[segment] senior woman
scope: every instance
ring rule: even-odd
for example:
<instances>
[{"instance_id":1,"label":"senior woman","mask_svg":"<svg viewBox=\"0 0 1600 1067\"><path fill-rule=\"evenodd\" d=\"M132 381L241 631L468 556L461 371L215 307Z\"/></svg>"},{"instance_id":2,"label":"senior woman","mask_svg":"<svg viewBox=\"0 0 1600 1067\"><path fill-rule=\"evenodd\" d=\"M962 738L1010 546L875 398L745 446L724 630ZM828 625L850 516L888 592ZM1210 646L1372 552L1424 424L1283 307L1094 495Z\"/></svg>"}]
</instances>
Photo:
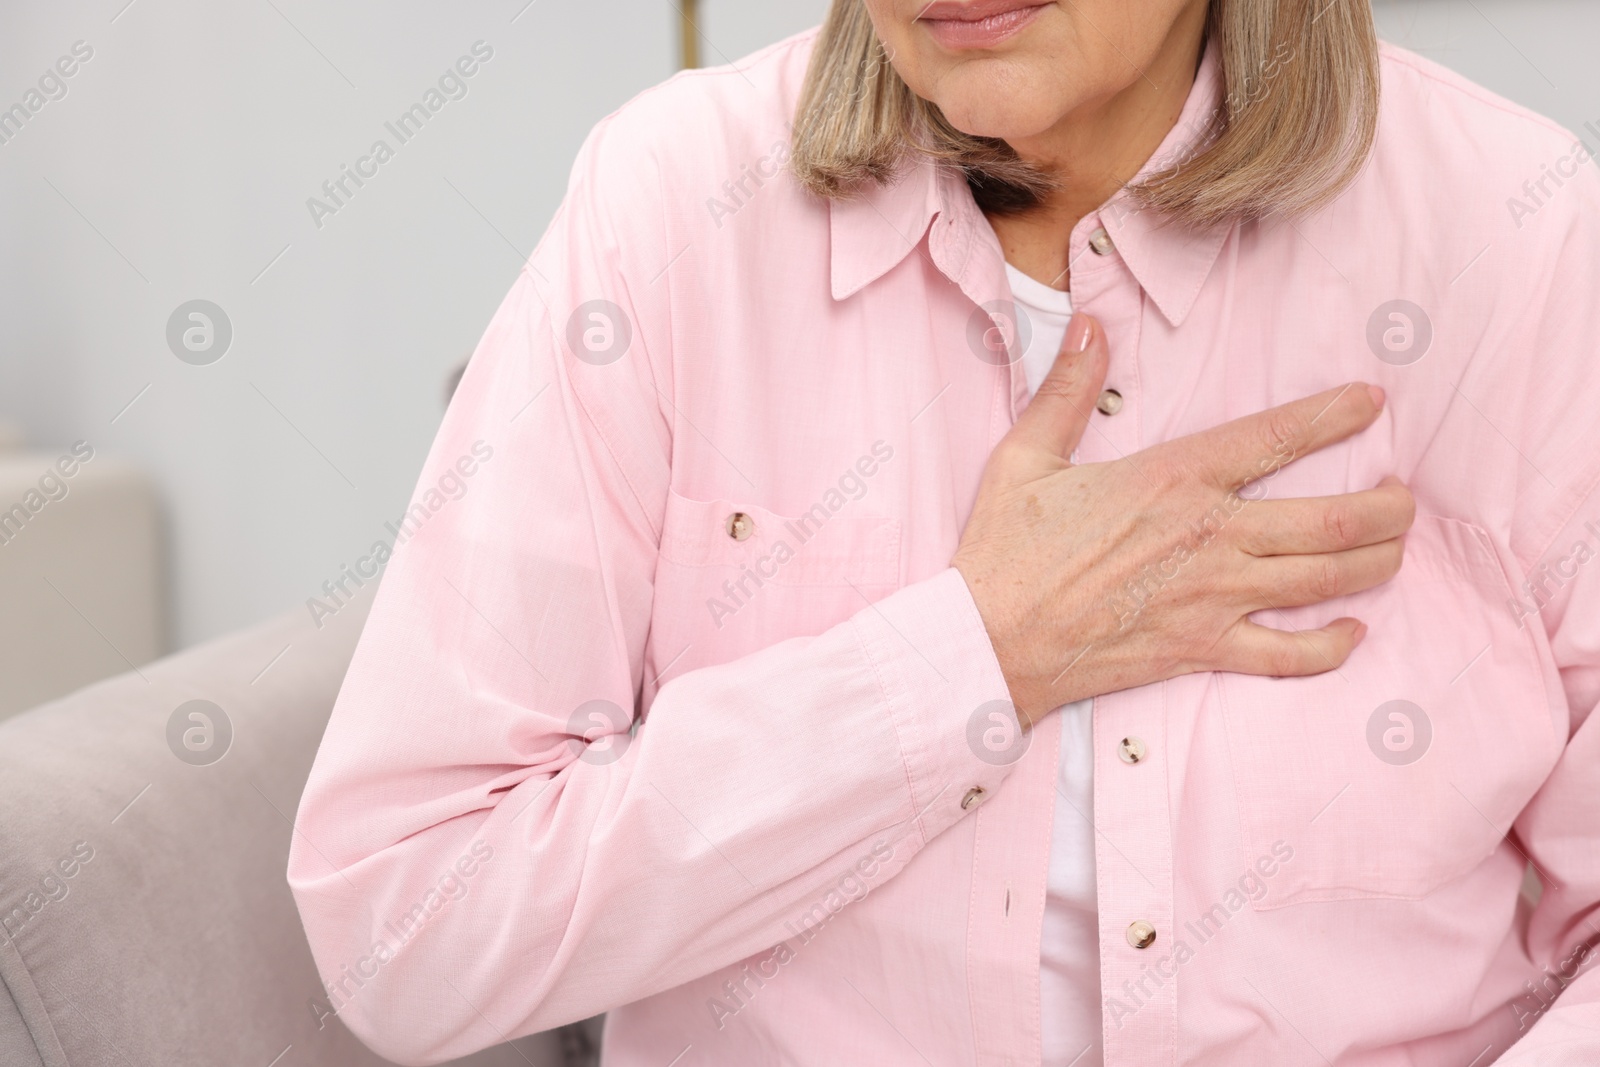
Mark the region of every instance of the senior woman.
<instances>
[{"instance_id":1,"label":"senior woman","mask_svg":"<svg viewBox=\"0 0 1600 1067\"><path fill-rule=\"evenodd\" d=\"M607 1064L1542 1065L1600 1062L1600 979L1588 972L1600 922L1600 565L1600 386L1594 373L1600 186L1570 134L1412 55L1376 44L1366 0L836 0L824 25L730 67L677 76L601 122L580 152L566 201L477 349L421 477L423 490L489 448L468 495L433 509L391 562L302 801L289 874L326 987L309 1008L406 1064L431 1062L605 1011Z\"/></svg>"}]
</instances>

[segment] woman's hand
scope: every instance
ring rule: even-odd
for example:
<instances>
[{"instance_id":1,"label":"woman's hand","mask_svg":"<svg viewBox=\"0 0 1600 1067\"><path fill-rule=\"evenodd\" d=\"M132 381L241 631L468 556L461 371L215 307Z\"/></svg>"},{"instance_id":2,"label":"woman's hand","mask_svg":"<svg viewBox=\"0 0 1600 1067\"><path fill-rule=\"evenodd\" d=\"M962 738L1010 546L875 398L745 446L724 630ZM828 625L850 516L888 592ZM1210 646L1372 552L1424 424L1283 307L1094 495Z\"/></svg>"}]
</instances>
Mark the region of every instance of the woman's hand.
<instances>
[{"instance_id":1,"label":"woman's hand","mask_svg":"<svg viewBox=\"0 0 1600 1067\"><path fill-rule=\"evenodd\" d=\"M1383 407L1382 391L1356 383L1160 445L1114 462L1072 466L1068 459L1085 430L1107 370L1104 331L1089 316L1074 317L1057 361L1028 408L992 453L953 564L969 584L1024 726L1064 703L1197 671L1218 670L1277 676L1317 674L1340 666L1367 631L1360 621L1346 617L1316 631L1284 632L1255 624L1245 616L1265 608L1313 604L1376 586L1397 574L1414 509L1411 493L1393 477L1373 489L1334 497L1280 500L1257 499L1246 484L1370 426Z\"/></svg>"}]
</instances>

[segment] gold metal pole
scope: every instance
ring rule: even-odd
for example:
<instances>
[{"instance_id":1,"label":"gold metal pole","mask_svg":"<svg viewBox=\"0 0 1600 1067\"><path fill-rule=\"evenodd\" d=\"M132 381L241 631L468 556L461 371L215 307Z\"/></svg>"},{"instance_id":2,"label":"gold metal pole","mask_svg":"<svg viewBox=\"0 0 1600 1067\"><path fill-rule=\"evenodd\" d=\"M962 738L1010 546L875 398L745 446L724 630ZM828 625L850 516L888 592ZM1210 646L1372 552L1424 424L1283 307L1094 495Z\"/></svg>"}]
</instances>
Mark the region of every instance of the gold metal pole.
<instances>
[{"instance_id":1,"label":"gold metal pole","mask_svg":"<svg viewBox=\"0 0 1600 1067\"><path fill-rule=\"evenodd\" d=\"M680 34L680 67L687 69L699 66L698 0L678 0L681 17Z\"/></svg>"}]
</instances>

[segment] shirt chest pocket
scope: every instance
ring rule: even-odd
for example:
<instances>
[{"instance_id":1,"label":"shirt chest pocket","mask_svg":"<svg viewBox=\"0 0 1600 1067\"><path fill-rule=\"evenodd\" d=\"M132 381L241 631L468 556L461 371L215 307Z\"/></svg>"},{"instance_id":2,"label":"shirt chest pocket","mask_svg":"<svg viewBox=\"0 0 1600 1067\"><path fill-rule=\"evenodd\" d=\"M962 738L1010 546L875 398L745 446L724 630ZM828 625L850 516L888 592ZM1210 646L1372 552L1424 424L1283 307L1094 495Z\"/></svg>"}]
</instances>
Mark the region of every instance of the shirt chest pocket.
<instances>
[{"instance_id":1,"label":"shirt chest pocket","mask_svg":"<svg viewBox=\"0 0 1600 1067\"><path fill-rule=\"evenodd\" d=\"M1408 539L1401 574L1384 586L1333 604L1257 617L1273 627L1313 627L1346 613L1369 623L1368 638L1341 668L1301 680L1226 674L1219 681L1246 856L1271 854L1274 842L1286 842L1294 851L1256 907L1266 909L1304 901L1380 896L1416 899L1472 869L1488 857L1552 768L1561 748L1537 644L1510 606L1512 589L1482 529L1454 520L1419 514Z\"/></svg>"},{"instance_id":2,"label":"shirt chest pocket","mask_svg":"<svg viewBox=\"0 0 1600 1067\"><path fill-rule=\"evenodd\" d=\"M670 672L733 659L789 638L819 634L900 586L901 523L855 510L860 504L845 497L818 504L799 514L785 515L742 500L699 501L671 492L666 511L657 566L650 655L658 672L676 657Z\"/></svg>"}]
</instances>

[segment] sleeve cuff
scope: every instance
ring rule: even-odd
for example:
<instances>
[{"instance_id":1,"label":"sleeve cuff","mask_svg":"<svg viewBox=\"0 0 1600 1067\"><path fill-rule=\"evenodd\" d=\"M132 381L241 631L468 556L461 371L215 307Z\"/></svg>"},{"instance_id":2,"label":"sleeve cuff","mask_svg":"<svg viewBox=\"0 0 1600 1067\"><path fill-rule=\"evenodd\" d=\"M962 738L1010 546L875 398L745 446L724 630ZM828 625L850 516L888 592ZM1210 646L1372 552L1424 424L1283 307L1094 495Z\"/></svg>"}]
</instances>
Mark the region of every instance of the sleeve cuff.
<instances>
[{"instance_id":1,"label":"sleeve cuff","mask_svg":"<svg viewBox=\"0 0 1600 1067\"><path fill-rule=\"evenodd\" d=\"M949 568L930 579L907 586L856 615L852 623L883 690L905 755L917 827L925 844L995 793L1027 747L1004 677L980 615L960 571Z\"/></svg>"}]
</instances>

